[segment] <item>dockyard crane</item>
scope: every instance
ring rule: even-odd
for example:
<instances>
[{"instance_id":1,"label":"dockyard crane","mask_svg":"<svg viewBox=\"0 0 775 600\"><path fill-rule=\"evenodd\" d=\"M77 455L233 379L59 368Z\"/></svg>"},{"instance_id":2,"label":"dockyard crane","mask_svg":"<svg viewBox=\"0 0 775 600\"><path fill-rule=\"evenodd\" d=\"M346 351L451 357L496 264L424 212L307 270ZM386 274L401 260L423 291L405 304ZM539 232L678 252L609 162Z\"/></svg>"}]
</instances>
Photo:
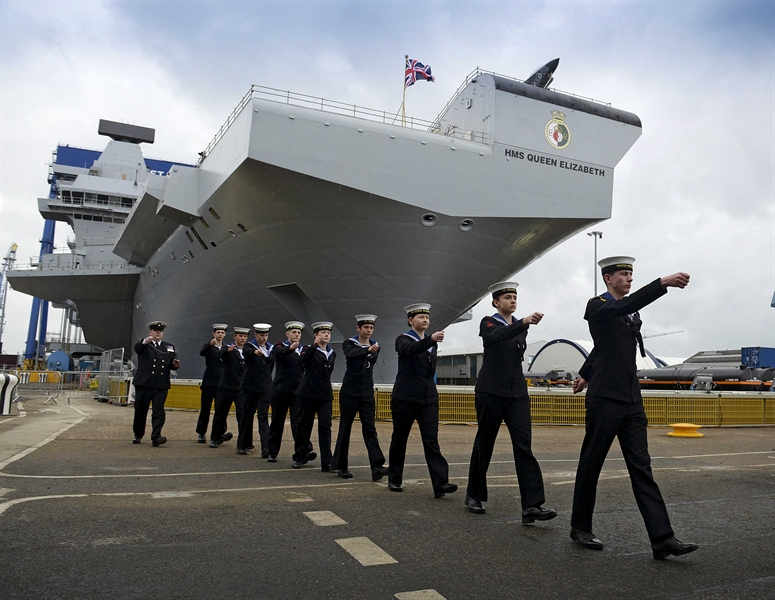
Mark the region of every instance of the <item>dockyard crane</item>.
<instances>
[{"instance_id":1,"label":"dockyard crane","mask_svg":"<svg viewBox=\"0 0 775 600\"><path fill-rule=\"evenodd\" d=\"M18 247L16 243L12 243L7 254L3 259L0 271L0 353L2 353L2 339L5 323L5 309L8 283L6 276L6 272L13 267L16 260L16 251Z\"/></svg>"}]
</instances>

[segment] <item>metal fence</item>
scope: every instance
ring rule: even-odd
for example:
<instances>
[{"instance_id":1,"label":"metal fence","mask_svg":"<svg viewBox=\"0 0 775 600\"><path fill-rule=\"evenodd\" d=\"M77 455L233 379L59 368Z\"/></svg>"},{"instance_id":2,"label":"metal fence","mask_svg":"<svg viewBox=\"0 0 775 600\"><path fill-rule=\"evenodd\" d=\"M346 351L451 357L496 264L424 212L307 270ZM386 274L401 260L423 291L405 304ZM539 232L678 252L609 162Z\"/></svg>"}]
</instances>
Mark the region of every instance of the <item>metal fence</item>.
<instances>
[{"instance_id":1,"label":"metal fence","mask_svg":"<svg viewBox=\"0 0 775 600\"><path fill-rule=\"evenodd\" d=\"M28 400L36 398L47 398L43 404L63 402L70 405L69 396L75 393L83 394L87 393L101 402L110 402L114 404L126 404L128 400L131 377L131 373L127 371L114 371L107 369L103 371L37 371L21 370L14 372L20 380L14 392L13 402Z\"/></svg>"}]
</instances>

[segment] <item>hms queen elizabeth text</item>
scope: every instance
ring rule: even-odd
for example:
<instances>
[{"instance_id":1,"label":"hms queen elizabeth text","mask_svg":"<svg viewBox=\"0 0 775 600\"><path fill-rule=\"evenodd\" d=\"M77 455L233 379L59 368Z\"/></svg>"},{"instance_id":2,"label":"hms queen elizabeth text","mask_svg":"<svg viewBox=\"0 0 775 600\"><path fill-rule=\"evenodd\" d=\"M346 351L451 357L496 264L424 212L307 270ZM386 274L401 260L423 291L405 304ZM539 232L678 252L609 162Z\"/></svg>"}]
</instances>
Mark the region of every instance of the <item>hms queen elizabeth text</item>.
<instances>
[{"instance_id":1,"label":"hms queen elizabeth text","mask_svg":"<svg viewBox=\"0 0 775 600\"><path fill-rule=\"evenodd\" d=\"M530 162L582 173L599 177L606 177L606 170L566 160L523 151L505 148L505 158L514 158Z\"/></svg>"}]
</instances>

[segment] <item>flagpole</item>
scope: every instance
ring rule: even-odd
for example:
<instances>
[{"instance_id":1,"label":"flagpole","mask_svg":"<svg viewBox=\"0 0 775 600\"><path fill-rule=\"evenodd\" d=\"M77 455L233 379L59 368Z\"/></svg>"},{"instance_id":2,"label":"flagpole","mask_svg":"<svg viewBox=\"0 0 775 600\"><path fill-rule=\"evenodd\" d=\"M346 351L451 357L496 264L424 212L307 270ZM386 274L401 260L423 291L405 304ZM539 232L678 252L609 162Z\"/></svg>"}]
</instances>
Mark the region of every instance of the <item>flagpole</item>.
<instances>
[{"instance_id":1,"label":"flagpole","mask_svg":"<svg viewBox=\"0 0 775 600\"><path fill-rule=\"evenodd\" d=\"M402 106L402 126L405 126L405 110L406 84L406 73L404 79L403 93ZM405 57L405 73L406 71L406 63L408 60L408 53Z\"/></svg>"}]
</instances>

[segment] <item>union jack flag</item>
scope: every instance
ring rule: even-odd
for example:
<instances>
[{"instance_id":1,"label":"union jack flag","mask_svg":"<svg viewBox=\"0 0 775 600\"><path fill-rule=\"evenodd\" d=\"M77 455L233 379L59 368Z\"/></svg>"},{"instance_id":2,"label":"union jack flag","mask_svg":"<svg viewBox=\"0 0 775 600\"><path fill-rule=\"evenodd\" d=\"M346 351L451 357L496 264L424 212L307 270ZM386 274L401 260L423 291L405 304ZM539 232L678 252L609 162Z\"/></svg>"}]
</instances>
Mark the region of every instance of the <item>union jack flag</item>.
<instances>
[{"instance_id":1,"label":"union jack flag","mask_svg":"<svg viewBox=\"0 0 775 600\"><path fill-rule=\"evenodd\" d=\"M434 82L435 78L432 74L430 65L424 65L418 61L410 59L406 59L405 82L405 87L408 87L412 85L418 80L424 80Z\"/></svg>"}]
</instances>

